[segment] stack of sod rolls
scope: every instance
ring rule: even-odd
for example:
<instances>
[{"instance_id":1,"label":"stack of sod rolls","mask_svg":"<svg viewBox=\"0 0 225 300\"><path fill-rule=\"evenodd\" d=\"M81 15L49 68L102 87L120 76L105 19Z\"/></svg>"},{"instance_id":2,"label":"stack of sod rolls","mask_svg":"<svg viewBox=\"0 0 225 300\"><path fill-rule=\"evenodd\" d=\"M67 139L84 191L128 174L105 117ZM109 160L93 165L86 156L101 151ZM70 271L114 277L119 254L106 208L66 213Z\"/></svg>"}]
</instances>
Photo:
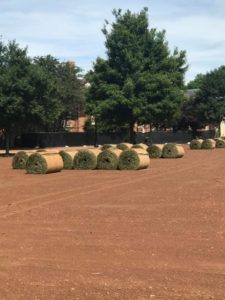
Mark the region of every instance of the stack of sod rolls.
<instances>
[{"instance_id":1,"label":"stack of sod rolls","mask_svg":"<svg viewBox=\"0 0 225 300\"><path fill-rule=\"evenodd\" d=\"M190 144L190 149L195 150L201 149L202 147L203 139L193 139Z\"/></svg>"},{"instance_id":2,"label":"stack of sod rolls","mask_svg":"<svg viewBox=\"0 0 225 300\"><path fill-rule=\"evenodd\" d=\"M148 149L148 145L147 145L143 143L138 143L140 144L136 144L131 147L131 148L138 149L138 148L146 150Z\"/></svg>"},{"instance_id":3,"label":"stack of sod rolls","mask_svg":"<svg viewBox=\"0 0 225 300\"><path fill-rule=\"evenodd\" d=\"M184 149L181 145L170 143L166 144L165 144L162 151L162 157L165 158L179 158L183 157L185 152L184 153Z\"/></svg>"},{"instance_id":4,"label":"stack of sod rolls","mask_svg":"<svg viewBox=\"0 0 225 300\"><path fill-rule=\"evenodd\" d=\"M61 150L59 153L60 156L62 157L63 161L64 164L63 169L68 169L66 170L73 169L74 162L74 158L78 151L76 150Z\"/></svg>"},{"instance_id":5,"label":"stack of sod rolls","mask_svg":"<svg viewBox=\"0 0 225 300\"><path fill-rule=\"evenodd\" d=\"M133 145L134 144L126 143L119 143L121 144L117 144L117 148L123 151L126 150L131 149L131 148Z\"/></svg>"},{"instance_id":6,"label":"stack of sod rolls","mask_svg":"<svg viewBox=\"0 0 225 300\"><path fill-rule=\"evenodd\" d=\"M12 163L12 168L15 169L25 169L27 161L30 155L34 153L35 152L30 152L20 151L16 153L13 158Z\"/></svg>"},{"instance_id":7,"label":"stack of sod rolls","mask_svg":"<svg viewBox=\"0 0 225 300\"><path fill-rule=\"evenodd\" d=\"M201 148L204 149L214 149L216 146L216 141L212 139L205 139L202 143L202 144Z\"/></svg>"},{"instance_id":8,"label":"stack of sod rolls","mask_svg":"<svg viewBox=\"0 0 225 300\"><path fill-rule=\"evenodd\" d=\"M137 170L144 169L148 168L148 167L150 163L150 159L148 153L148 152L143 149L139 148L134 148L132 149L126 150L121 153L119 157L119 159L118 168L121 170Z\"/></svg>"},{"instance_id":9,"label":"stack of sod rolls","mask_svg":"<svg viewBox=\"0 0 225 300\"><path fill-rule=\"evenodd\" d=\"M225 148L225 140L224 140L220 138L221 139L217 139L216 142L216 148Z\"/></svg>"},{"instance_id":10,"label":"stack of sod rolls","mask_svg":"<svg viewBox=\"0 0 225 300\"><path fill-rule=\"evenodd\" d=\"M40 153L34 153L30 155L27 161L26 168L27 173L30 174L45 174L58 172L62 170L63 168L63 162L62 158L59 154L55 153L48 153L44 152L42 153L38 152Z\"/></svg>"},{"instance_id":11,"label":"stack of sod rolls","mask_svg":"<svg viewBox=\"0 0 225 300\"><path fill-rule=\"evenodd\" d=\"M147 150L150 158L160 158L162 157L162 153L164 145L160 144L154 144L150 146L149 146Z\"/></svg>"},{"instance_id":12,"label":"stack of sod rolls","mask_svg":"<svg viewBox=\"0 0 225 300\"><path fill-rule=\"evenodd\" d=\"M122 150L118 149L112 147L102 151L98 156L97 161L97 169L108 170L116 170L118 167L119 158L122 152Z\"/></svg>"},{"instance_id":13,"label":"stack of sod rolls","mask_svg":"<svg viewBox=\"0 0 225 300\"><path fill-rule=\"evenodd\" d=\"M101 152L101 150L99 149L88 149L82 150L84 149L80 150L79 150L74 157L74 169L87 170L91 170L96 169L97 165L97 160L98 156Z\"/></svg>"}]
</instances>

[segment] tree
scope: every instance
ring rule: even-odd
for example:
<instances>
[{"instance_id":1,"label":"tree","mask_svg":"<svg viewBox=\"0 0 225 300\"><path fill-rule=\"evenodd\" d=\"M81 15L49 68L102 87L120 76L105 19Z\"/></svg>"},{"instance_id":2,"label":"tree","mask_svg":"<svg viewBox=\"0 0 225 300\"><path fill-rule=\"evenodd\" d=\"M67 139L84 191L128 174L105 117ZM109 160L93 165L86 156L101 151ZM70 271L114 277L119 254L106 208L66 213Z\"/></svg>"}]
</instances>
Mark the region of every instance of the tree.
<instances>
[{"instance_id":1,"label":"tree","mask_svg":"<svg viewBox=\"0 0 225 300\"><path fill-rule=\"evenodd\" d=\"M201 87L202 83L204 80L205 75L203 74L197 74L194 80L190 81L187 85L187 89L199 89Z\"/></svg>"},{"instance_id":2,"label":"tree","mask_svg":"<svg viewBox=\"0 0 225 300\"><path fill-rule=\"evenodd\" d=\"M77 116L78 112L83 110L84 102L84 86L83 82L79 77L80 69L68 63L61 63L55 58L49 55L32 59L27 56L27 48L23 49L14 41L10 41L7 45L0 41L0 130L4 133L6 144L6 153L9 154L10 142L10 136L23 132L43 129L46 131L62 129L65 118L69 115L72 117Z\"/></svg>"},{"instance_id":3,"label":"tree","mask_svg":"<svg viewBox=\"0 0 225 300\"><path fill-rule=\"evenodd\" d=\"M222 120L225 116L225 66L222 66L210 72L205 75L200 87L200 90L196 98L194 103L199 120L206 123L210 123L218 126Z\"/></svg>"},{"instance_id":4,"label":"tree","mask_svg":"<svg viewBox=\"0 0 225 300\"><path fill-rule=\"evenodd\" d=\"M66 63L62 63L50 55L43 57L36 57L34 60L34 65L32 86L34 86L34 90L32 104L33 102L32 113L33 117L36 116L35 122L40 124L46 131L56 131L63 128L64 122L67 118L77 118L84 109L84 89L83 82L79 77L80 69L70 62Z\"/></svg>"},{"instance_id":5,"label":"tree","mask_svg":"<svg viewBox=\"0 0 225 300\"><path fill-rule=\"evenodd\" d=\"M31 62L27 55L27 48L21 49L15 41L11 41L6 45L0 40L0 127L4 132L6 144L6 153L9 153L10 142L10 138L13 132L17 131L24 123L26 116L26 108L25 101L30 92L29 77L28 75Z\"/></svg>"},{"instance_id":6,"label":"tree","mask_svg":"<svg viewBox=\"0 0 225 300\"><path fill-rule=\"evenodd\" d=\"M193 119L197 122L197 126L211 124L218 126L222 120L225 116L225 66L221 66L221 67L201 76L197 75L196 79L194 81L198 83L199 90L195 97L188 102L189 110L189 115L191 119ZM199 81L198 79L202 79ZM187 115L185 111L185 115Z\"/></svg>"},{"instance_id":7,"label":"tree","mask_svg":"<svg viewBox=\"0 0 225 300\"><path fill-rule=\"evenodd\" d=\"M165 40L165 31L159 31L148 28L148 21L147 8L144 8L139 14L133 14L128 10L123 15L121 10L114 10L113 13L116 22L112 23L110 33L107 29L108 21L102 29L106 39L105 43L107 56L106 60L98 57L94 65L94 70L87 73L87 79L90 83L90 87L87 95L87 113L95 115L98 125L107 130L115 130L125 128L129 128L131 142L133 139L133 127L136 122L158 124L158 123L170 125L177 116L183 98L183 94L181 90L183 86L184 74L186 70L186 60L184 51L180 52L176 49L171 53Z\"/></svg>"}]
</instances>

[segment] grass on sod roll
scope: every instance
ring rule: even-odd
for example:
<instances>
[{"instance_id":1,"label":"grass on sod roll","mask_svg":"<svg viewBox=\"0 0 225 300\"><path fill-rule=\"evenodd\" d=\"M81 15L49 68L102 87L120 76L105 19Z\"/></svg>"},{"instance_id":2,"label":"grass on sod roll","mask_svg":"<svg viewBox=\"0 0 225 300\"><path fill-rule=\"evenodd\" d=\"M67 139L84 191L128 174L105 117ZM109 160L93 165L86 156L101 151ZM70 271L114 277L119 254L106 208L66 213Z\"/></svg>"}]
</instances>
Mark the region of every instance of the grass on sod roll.
<instances>
[{"instance_id":1,"label":"grass on sod roll","mask_svg":"<svg viewBox=\"0 0 225 300\"><path fill-rule=\"evenodd\" d=\"M58 172L62 170L63 168L63 162L62 158L59 154L49 153L42 153L44 154L36 153L32 153L34 154L30 155L26 165L26 170L28 174L45 174Z\"/></svg>"},{"instance_id":2,"label":"grass on sod roll","mask_svg":"<svg viewBox=\"0 0 225 300\"><path fill-rule=\"evenodd\" d=\"M148 168L150 161L149 155L148 155L147 151L146 151L142 149L129 149L131 150L126 150L122 152L119 158L118 168L121 170L138 170Z\"/></svg>"},{"instance_id":3,"label":"grass on sod roll","mask_svg":"<svg viewBox=\"0 0 225 300\"><path fill-rule=\"evenodd\" d=\"M15 169L25 169L27 161L29 157L33 152L30 152L20 151L18 152L17 152L14 156L12 160L12 168Z\"/></svg>"},{"instance_id":4,"label":"grass on sod roll","mask_svg":"<svg viewBox=\"0 0 225 300\"><path fill-rule=\"evenodd\" d=\"M195 150L201 149L203 141L203 139L193 139L190 144L190 149Z\"/></svg>"},{"instance_id":5,"label":"grass on sod roll","mask_svg":"<svg viewBox=\"0 0 225 300\"><path fill-rule=\"evenodd\" d=\"M211 139L205 139L202 144L202 149L214 149L216 145L216 144L215 140Z\"/></svg>"},{"instance_id":6,"label":"grass on sod roll","mask_svg":"<svg viewBox=\"0 0 225 300\"><path fill-rule=\"evenodd\" d=\"M69 169L73 169L73 164L74 158L78 151L74 150L70 150L66 151L65 150L61 150L59 153L59 154L62 158L63 159L64 167L62 168L69 170Z\"/></svg>"},{"instance_id":7,"label":"grass on sod roll","mask_svg":"<svg viewBox=\"0 0 225 300\"><path fill-rule=\"evenodd\" d=\"M140 144L136 144L131 147L132 148L137 149L138 148L146 150L148 149L148 145L147 145L143 143L138 143Z\"/></svg>"},{"instance_id":8,"label":"grass on sod roll","mask_svg":"<svg viewBox=\"0 0 225 300\"><path fill-rule=\"evenodd\" d=\"M147 150L149 154L149 157L154 159L159 158L163 157L162 156L162 152L164 145L160 144L154 144L150 146L149 146Z\"/></svg>"},{"instance_id":9,"label":"grass on sod roll","mask_svg":"<svg viewBox=\"0 0 225 300\"><path fill-rule=\"evenodd\" d=\"M221 139L217 139L216 142L216 148L225 148L225 140L224 140L220 138Z\"/></svg>"},{"instance_id":10,"label":"grass on sod roll","mask_svg":"<svg viewBox=\"0 0 225 300\"><path fill-rule=\"evenodd\" d=\"M118 167L119 157L122 152L122 150L118 149L110 148L103 151L98 155L97 162L97 169L108 170L116 170Z\"/></svg>"},{"instance_id":11,"label":"grass on sod roll","mask_svg":"<svg viewBox=\"0 0 225 300\"><path fill-rule=\"evenodd\" d=\"M180 145L171 143L167 143L169 144L164 145L162 153L162 157L165 158L180 158L184 156L184 148Z\"/></svg>"},{"instance_id":12,"label":"grass on sod roll","mask_svg":"<svg viewBox=\"0 0 225 300\"><path fill-rule=\"evenodd\" d=\"M131 148L133 145L134 144L126 143L119 143L118 145L117 143L117 148L123 151L126 150L131 149Z\"/></svg>"},{"instance_id":13,"label":"grass on sod roll","mask_svg":"<svg viewBox=\"0 0 225 300\"><path fill-rule=\"evenodd\" d=\"M98 156L101 152L101 150L97 149L83 149L78 151L74 158L74 169L87 170L91 170L96 169L97 165L97 158Z\"/></svg>"},{"instance_id":14,"label":"grass on sod roll","mask_svg":"<svg viewBox=\"0 0 225 300\"><path fill-rule=\"evenodd\" d=\"M115 148L118 146L115 144L104 144L101 148L101 150L105 150L111 148Z\"/></svg>"}]
</instances>

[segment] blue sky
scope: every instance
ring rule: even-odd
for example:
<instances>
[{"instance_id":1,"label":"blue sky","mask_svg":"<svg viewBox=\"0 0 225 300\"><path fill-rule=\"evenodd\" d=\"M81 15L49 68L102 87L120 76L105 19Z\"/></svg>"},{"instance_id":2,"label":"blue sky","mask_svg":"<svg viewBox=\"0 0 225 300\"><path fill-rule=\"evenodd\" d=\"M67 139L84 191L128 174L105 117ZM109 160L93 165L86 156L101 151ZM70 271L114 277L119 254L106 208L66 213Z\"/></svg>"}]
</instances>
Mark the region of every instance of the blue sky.
<instances>
[{"instance_id":1,"label":"blue sky","mask_svg":"<svg viewBox=\"0 0 225 300\"><path fill-rule=\"evenodd\" d=\"M186 81L192 80L197 73L204 73L225 64L225 0L120 0L85 0L81 1L73 0L0 0L0 35L3 41L15 39L22 46L28 46L28 52L30 56L45 55L50 54L64 61L69 60L75 60L77 65L85 71L89 70L92 66L97 56L105 57L104 37L101 31L105 19L111 21L113 8L129 9L133 12L138 12L144 7L149 7L149 21L150 27L166 30L166 37L171 50L177 46L179 50L186 50L189 69L186 75Z\"/></svg>"}]
</instances>

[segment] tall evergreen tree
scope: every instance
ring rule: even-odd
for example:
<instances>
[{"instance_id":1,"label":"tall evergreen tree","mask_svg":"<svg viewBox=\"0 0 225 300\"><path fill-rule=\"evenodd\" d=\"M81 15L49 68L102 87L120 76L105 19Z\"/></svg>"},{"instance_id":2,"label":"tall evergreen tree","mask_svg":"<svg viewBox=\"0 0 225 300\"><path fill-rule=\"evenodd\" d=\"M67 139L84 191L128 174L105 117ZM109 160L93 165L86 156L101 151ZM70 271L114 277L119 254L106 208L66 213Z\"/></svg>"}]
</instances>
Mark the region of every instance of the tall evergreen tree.
<instances>
[{"instance_id":1,"label":"tall evergreen tree","mask_svg":"<svg viewBox=\"0 0 225 300\"><path fill-rule=\"evenodd\" d=\"M144 8L139 14L133 14L128 10L123 15L121 10L114 10L113 14L115 18L115 22L111 24L111 31L107 31L108 23L107 21L103 29L105 40L107 59L97 58L94 66L94 70L87 75L87 79L90 83L90 86L87 97L87 112L96 116L96 120L99 125L106 130L117 130L125 127L130 129L130 139L133 140L133 127L136 122L170 125L178 113L183 98L183 94L181 90L183 86L184 74L187 68L186 64L185 51L180 52L176 49L171 53L165 38L165 31L158 31L155 29L149 29L147 8Z\"/></svg>"}]
</instances>

